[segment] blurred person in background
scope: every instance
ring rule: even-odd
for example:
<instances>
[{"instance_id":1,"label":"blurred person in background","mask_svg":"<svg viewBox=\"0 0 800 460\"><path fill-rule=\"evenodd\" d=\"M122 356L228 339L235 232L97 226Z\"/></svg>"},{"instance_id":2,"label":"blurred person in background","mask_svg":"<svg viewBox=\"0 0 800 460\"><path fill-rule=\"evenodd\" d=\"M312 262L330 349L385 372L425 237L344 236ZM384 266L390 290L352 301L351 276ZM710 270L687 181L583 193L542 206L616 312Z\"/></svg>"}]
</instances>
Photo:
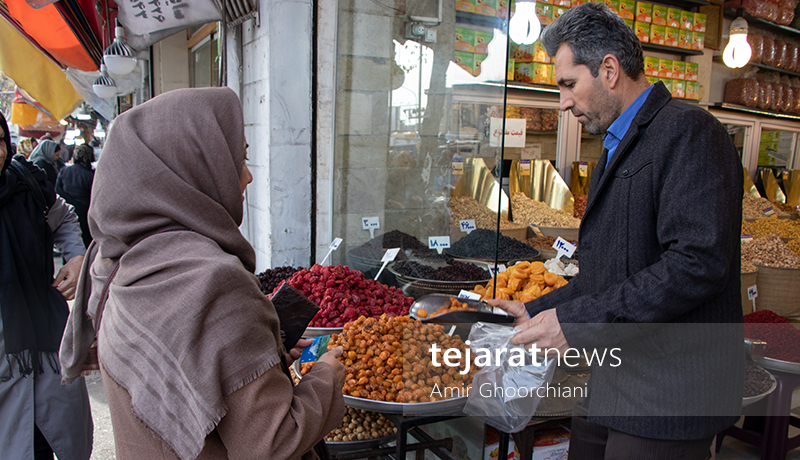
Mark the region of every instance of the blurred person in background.
<instances>
[{"instance_id":1,"label":"blurred person in background","mask_svg":"<svg viewBox=\"0 0 800 460\"><path fill-rule=\"evenodd\" d=\"M69 205L56 195L44 172L19 155L11 158L8 125L0 114L0 165L0 300L0 458L19 460L52 460L54 452L62 460L88 460L91 454L93 429L88 394L82 377L79 384L68 387L60 385L61 377L57 353L69 312L66 300L73 298L84 252L77 218ZM54 277L53 244L59 247L67 262Z\"/></svg>"},{"instance_id":2,"label":"blurred person in background","mask_svg":"<svg viewBox=\"0 0 800 460\"><path fill-rule=\"evenodd\" d=\"M23 155L27 159L29 158L34 150L38 144L38 140L34 138L24 138L17 144L17 153Z\"/></svg>"},{"instance_id":3,"label":"blurred person in background","mask_svg":"<svg viewBox=\"0 0 800 460\"><path fill-rule=\"evenodd\" d=\"M54 188L59 170L58 160L61 152L61 147L57 142L50 140L44 140L39 143L33 151L29 159L33 164L45 171L47 179Z\"/></svg>"},{"instance_id":4,"label":"blurred person in background","mask_svg":"<svg viewBox=\"0 0 800 460\"><path fill-rule=\"evenodd\" d=\"M92 240L88 224L88 212L92 185L94 177L94 169L92 165L94 161L94 149L88 145L84 144L75 148L73 164L64 168L57 178L55 190L65 201L74 207L80 223L82 238L87 248Z\"/></svg>"}]
</instances>

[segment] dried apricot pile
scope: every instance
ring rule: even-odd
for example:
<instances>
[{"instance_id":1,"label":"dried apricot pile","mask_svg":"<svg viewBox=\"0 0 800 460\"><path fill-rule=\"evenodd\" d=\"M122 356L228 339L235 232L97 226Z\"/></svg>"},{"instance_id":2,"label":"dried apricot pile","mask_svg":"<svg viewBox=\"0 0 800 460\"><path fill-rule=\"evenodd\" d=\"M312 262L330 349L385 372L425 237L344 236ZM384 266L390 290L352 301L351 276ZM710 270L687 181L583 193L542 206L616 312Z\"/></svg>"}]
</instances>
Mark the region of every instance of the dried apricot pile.
<instances>
[{"instance_id":1,"label":"dried apricot pile","mask_svg":"<svg viewBox=\"0 0 800 460\"><path fill-rule=\"evenodd\" d=\"M430 314L426 311L421 309L417 310L415 314L418 318L422 318L433 317L445 313L461 310L467 310L476 311L476 309L470 307L467 303L459 301L456 297L451 297L449 303L450 304L441 307L432 313Z\"/></svg>"},{"instance_id":2,"label":"dried apricot pile","mask_svg":"<svg viewBox=\"0 0 800 460\"><path fill-rule=\"evenodd\" d=\"M541 261L531 262L523 261L516 264L504 271L499 273L485 285L476 285L472 292L480 294L483 301L495 298L505 300L514 300L526 303L567 284L567 280L561 276L549 272ZM494 291L496 278L497 291L496 296Z\"/></svg>"}]
</instances>

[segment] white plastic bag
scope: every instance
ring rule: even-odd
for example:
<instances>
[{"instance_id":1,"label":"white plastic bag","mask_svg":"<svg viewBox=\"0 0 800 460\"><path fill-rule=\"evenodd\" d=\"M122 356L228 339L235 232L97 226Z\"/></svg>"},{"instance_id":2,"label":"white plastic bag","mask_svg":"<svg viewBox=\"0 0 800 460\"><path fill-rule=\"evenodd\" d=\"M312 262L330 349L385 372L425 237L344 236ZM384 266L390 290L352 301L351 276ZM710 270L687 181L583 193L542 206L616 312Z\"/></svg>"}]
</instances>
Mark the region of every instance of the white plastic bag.
<instances>
[{"instance_id":1,"label":"white plastic bag","mask_svg":"<svg viewBox=\"0 0 800 460\"><path fill-rule=\"evenodd\" d=\"M469 344L477 360L486 349L492 361L476 373L463 412L468 415L480 417L486 423L504 432L513 433L521 431L528 424L536 409L542 396L546 394L545 387L551 381L556 365L554 358L546 362L541 362L541 357L534 357L522 346L510 344L510 339L517 333L513 327L479 322L472 326L469 336ZM519 358L524 355L524 364ZM536 390L543 387L541 392ZM538 362L538 366L533 363Z\"/></svg>"}]
</instances>

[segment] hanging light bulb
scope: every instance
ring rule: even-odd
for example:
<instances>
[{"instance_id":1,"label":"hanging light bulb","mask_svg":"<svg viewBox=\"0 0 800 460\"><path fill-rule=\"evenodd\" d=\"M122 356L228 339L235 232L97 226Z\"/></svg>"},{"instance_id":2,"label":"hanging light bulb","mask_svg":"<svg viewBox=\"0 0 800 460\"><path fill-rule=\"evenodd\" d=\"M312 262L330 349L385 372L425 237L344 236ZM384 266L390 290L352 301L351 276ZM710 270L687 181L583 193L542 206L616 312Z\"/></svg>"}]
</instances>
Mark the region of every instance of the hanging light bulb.
<instances>
[{"instance_id":1,"label":"hanging light bulb","mask_svg":"<svg viewBox=\"0 0 800 460\"><path fill-rule=\"evenodd\" d=\"M509 25L509 37L515 42L519 44L532 44L538 37L541 30L541 26L535 10L535 1L517 1L514 15L511 17Z\"/></svg>"},{"instance_id":2,"label":"hanging light bulb","mask_svg":"<svg viewBox=\"0 0 800 460\"><path fill-rule=\"evenodd\" d=\"M111 73L117 75L125 75L131 72L135 68L137 60L132 49L124 42L124 30L117 20L115 30L115 39L111 44L104 52L103 61Z\"/></svg>"},{"instance_id":3,"label":"hanging light bulb","mask_svg":"<svg viewBox=\"0 0 800 460\"><path fill-rule=\"evenodd\" d=\"M104 99L110 98L116 96L117 92L117 88L114 80L110 78L107 72L107 68L105 64L101 64L101 74L93 83L93 89L96 95Z\"/></svg>"},{"instance_id":4,"label":"hanging light bulb","mask_svg":"<svg viewBox=\"0 0 800 460\"><path fill-rule=\"evenodd\" d=\"M730 68L740 68L746 65L751 58L752 50L747 40L748 24L746 20L740 16L731 23L728 43L725 48L723 54L723 62Z\"/></svg>"}]
</instances>

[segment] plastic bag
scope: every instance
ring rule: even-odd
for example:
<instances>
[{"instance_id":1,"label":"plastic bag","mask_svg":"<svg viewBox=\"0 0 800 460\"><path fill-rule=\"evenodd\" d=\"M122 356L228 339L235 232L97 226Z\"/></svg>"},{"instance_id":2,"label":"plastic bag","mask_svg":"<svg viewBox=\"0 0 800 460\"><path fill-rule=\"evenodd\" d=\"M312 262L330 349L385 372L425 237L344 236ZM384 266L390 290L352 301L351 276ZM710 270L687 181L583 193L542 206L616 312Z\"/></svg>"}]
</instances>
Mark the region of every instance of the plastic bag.
<instances>
[{"instance_id":1,"label":"plastic bag","mask_svg":"<svg viewBox=\"0 0 800 460\"><path fill-rule=\"evenodd\" d=\"M510 340L517 332L513 327L479 322L472 326L469 336L469 344L475 354L477 360L483 350L487 350L492 361L476 373L463 411L465 414L479 417L486 423L504 432L511 433L518 432L525 428L536 410L541 398L537 393L537 389L551 383L557 360L551 359L545 363L541 362L541 358L536 358L539 365L534 365L532 356L524 347L510 344ZM525 364L518 362L517 356L524 356Z\"/></svg>"}]
</instances>

